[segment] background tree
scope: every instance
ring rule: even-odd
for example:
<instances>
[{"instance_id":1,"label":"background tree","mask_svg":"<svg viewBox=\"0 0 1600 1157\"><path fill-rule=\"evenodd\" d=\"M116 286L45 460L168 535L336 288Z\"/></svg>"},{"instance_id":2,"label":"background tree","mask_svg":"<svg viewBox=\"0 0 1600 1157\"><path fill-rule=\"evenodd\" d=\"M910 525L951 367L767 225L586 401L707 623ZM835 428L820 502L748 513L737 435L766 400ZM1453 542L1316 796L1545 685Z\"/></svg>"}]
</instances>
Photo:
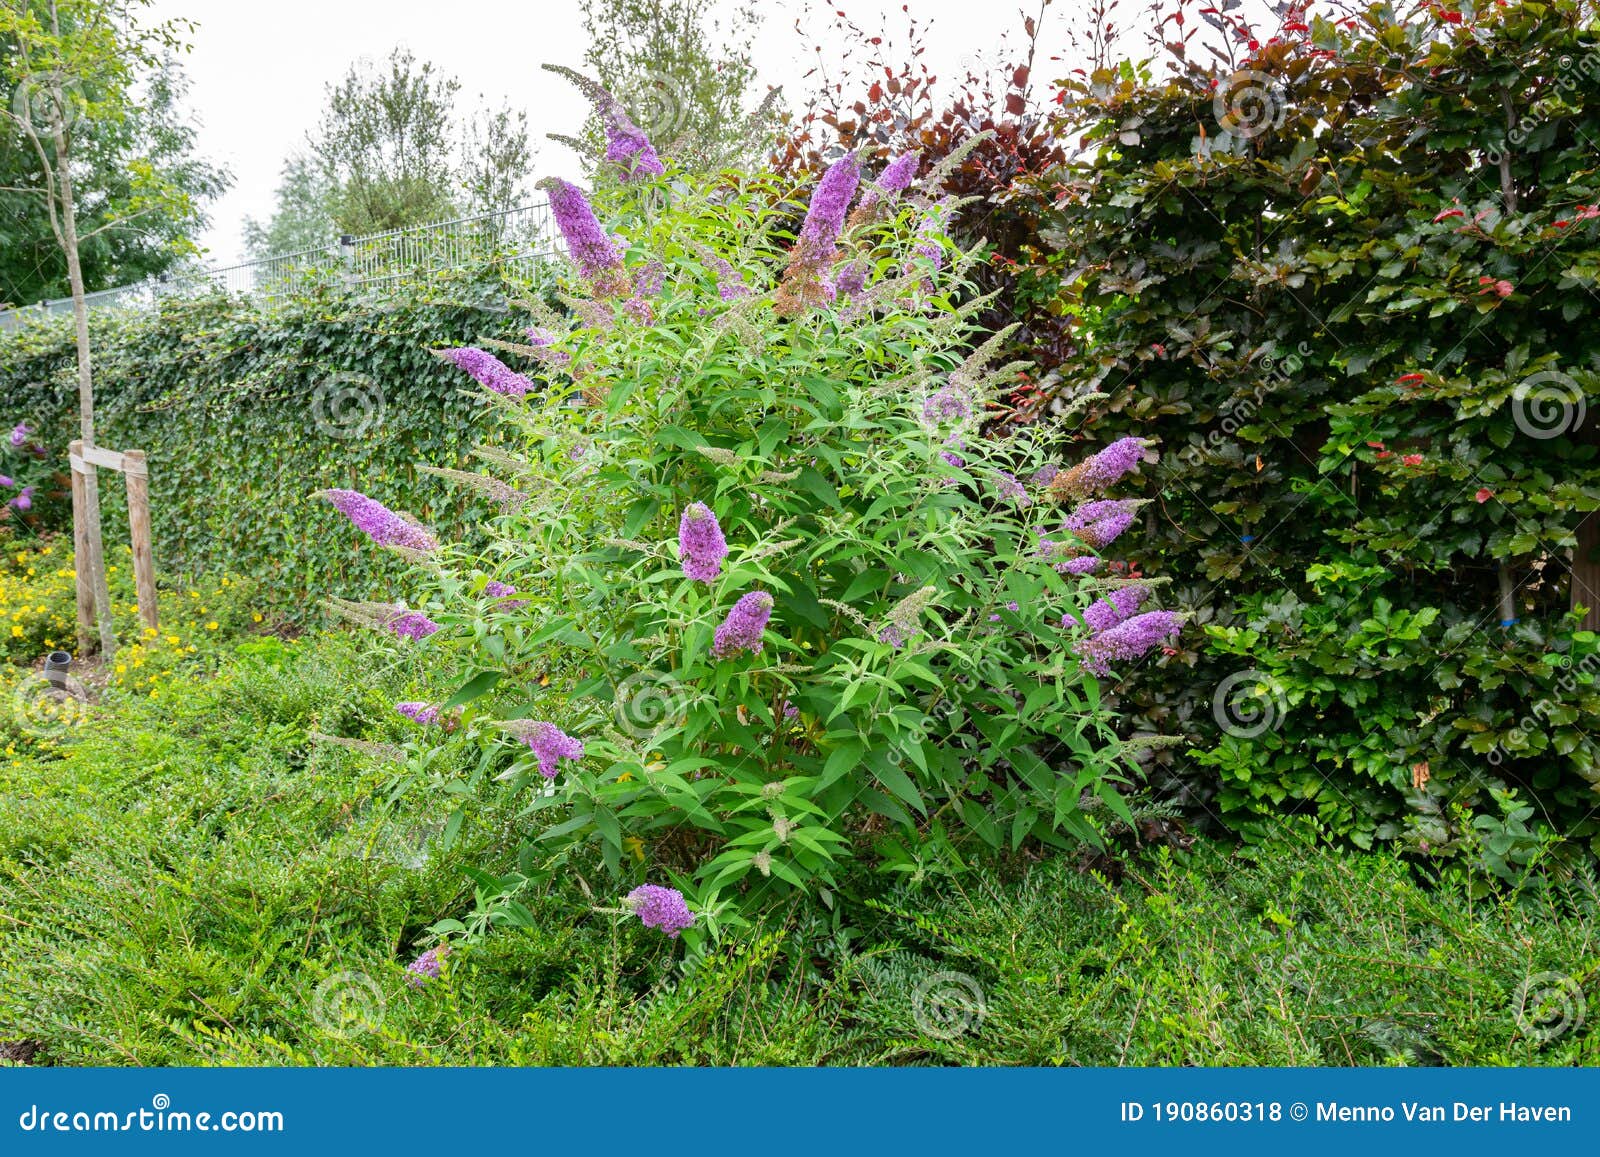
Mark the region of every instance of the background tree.
<instances>
[{"instance_id":1,"label":"background tree","mask_svg":"<svg viewBox=\"0 0 1600 1157\"><path fill-rule=\"evenodd\" d=\"M292 253L327 245L339 231L334 219L333 188L315 159L303 153L295 153L284 162L275 194L276 206L272 217L265 223L246 217L243 228L245 245L252 258L263 258L273 254Z\"/></svg>"},{"instance_id":2,"label":"background tree","mask_svg":"<svg viewBox=\"0 0 1600 1157\"><path fill-rule=\"evenodd\" d=\"M93 389L82 248L102 234L196 211L189 191L164 176L148 158L129 159L126 197L108 205L104 191L87 182L80 187L79 142L95 129L126 124L139 99L140 82L160 69L163 54L178 50L189 25L174 20L144 27L138 19L150 0L3 0L0 4L0 38L11 50L0 64L0 80L13 96L0 115L25 141L36 162L32 181L9 189L13 194L30 190L40 198L64 258L74 312L81 438L87 447L95 444ZM89 569L102 652L109 656L116 648L101 540L97 480L92 467L86 473L78 567ZM80 638L80 649L91 641Z\"/></svg>"},{"instance_id":3,"label":"background tree","mask_svg":"<svg viewBox=\"0 0 1600 1157\"><path fill-rule=\"evenodd\" d=\"M307 152L293 155L284 164L272 217L265 223L247 219L244 239L254 257L331 245L339 233L359 235L384 232L471 214L480 215L516 207L527 200L533 161L525 112L490 105L480 95L478 106L466 117L457 114L461 82L403 48L394 49L382 67L356 62L339 83L327 86L327 104L317 129L308 135Z\"/></svg>"},{"instance_id":4,"label":"background tree","mask_svg":"<svg viewBox=\"0 0 1600 1157\"><path fill-rule=\"evenodd\" d=\"M98 119L90 133L80 133L75 142L81 263L87 291L135 282L162 272L199 251L195 239L209 223L203 207L228 188L229 174L194 153L196 130L183 105L188 83L177 60L168 54L138 80L138 100L130 103L120 119ZM70 294L65 255L51 225L38 157L26 135L10 120L0 120L0 302L20 305ZM133 218L133 201L142 195L146 168L179 197L169 197ZM9 58L14 52L0 43L0 53Z\"/></svg>"}]
</instances>

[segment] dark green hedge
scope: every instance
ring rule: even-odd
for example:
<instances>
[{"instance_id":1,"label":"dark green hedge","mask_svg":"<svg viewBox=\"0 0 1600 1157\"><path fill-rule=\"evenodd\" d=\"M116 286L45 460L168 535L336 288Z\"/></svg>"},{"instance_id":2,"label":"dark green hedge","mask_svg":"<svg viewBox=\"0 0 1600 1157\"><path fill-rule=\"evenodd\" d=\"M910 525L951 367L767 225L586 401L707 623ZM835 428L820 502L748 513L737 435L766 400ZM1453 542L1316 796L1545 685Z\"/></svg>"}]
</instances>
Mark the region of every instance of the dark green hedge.
<instances>
[{"instance_id":1,"label":"dark green hedge","mask_svg":"<svg viewBox=\"0 0 1600 1157\"><path fill-rule=\"evenodd\" d=\"M314 611L325 594L400 596L405 564L384 552L358 548L356 531L312 492L327 487L356 487L423 520L470 526L474 509L460 488L416 471L416 464L464 466L484 407L471 380L427 351L490 337L517 340L519 329L498 288L466 275L377 296L333 294L280 304L266 312L238 298L171 299L150 310L92 314L99 444L116 449L142 448L148 455L157 564L167 574L231 570L259 578L268 597L295 618ZM0 417L29 420L62 458L77 430L76 367L69 317L0 336ZM125 506L118 481L108 476L102 488L108 543L126 542Z\"/></svg>"},{"instance_id":2,"label":"dark green hedge","mask_svg":"<svg viewBox=\"0 0 1600 1157\"><path fill-rule=\"evenodd\" d=\"M1231 825L1245 829L1286 810L1315 813L1329 829L1362 843L1385 838L1434 857L1488 831L1495 855L1526 861L1542 831L1600 848L1600 716L1595 635L1569 615L1569 568L1600 503L1600 332L1591 321L1600 290L1599 31L1593 4L1560 0L1485 9L1468 28L1443 9L1398 26L1382 9L1265 43L1239 74L1180 61L1169 79L1100 74L1070 90L1099 147L1091 160L1044 191L1061 206L1051 224L1082 272L1076 304L1086 322L1087 356L1070 367L1068 388L1112 395L1090 418L1094 441L1136 432L1160 443L1160 466L1146 471L1149 522L1142 557L1197 615L1178 652L1141 670L1124 690L1157 730L1191 734L1196 751L1161 753L1174 775ZM1218 111L1257 121L1230 134Z\"/></svg>"}]
</instances>

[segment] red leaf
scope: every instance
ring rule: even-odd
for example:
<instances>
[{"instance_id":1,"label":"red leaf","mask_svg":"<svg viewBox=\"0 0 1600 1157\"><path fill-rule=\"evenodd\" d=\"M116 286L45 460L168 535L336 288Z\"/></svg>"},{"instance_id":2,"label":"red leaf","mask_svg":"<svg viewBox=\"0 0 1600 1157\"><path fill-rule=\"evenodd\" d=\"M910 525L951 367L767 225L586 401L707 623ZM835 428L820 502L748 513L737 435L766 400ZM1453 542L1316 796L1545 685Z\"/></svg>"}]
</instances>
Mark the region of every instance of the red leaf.
<instances>
[{"instance_id":1,"label":"red leaf","mask_svg":"<svg viewBox=\"0 0 1600 1157\"><path fill-rule=\"evenodd\" d=\"M1008 113L1014 116L1020 116L1025 110L1025 104L1021 95L1013 92L1007 96L1006 102L1006 109Z\"/></svg>"}]
</instances>

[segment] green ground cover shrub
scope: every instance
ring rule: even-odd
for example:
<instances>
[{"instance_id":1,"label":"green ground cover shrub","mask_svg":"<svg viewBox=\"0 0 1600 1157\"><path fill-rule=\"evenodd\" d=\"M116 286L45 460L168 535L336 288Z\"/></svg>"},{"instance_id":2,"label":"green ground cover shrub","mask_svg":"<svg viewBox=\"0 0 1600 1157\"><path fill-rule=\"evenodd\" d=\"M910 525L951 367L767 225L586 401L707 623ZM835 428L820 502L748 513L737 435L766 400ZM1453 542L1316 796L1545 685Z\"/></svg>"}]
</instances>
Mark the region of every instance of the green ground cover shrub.
<instances>
[{"instance_id":1,"label":"green ground cover shrub","mask_svg":"<svg viewBox=\"0 0 1600 1157\"><path fill-rule=\"evenodd\" d=\"M1592 553L1600 474L1590 410L1600 387L1600 343L1583 320L1600 287L1600 189L1594 162L1600 35L1593 4L1564 1L1422 10L1403 23L1387 8L1236 34L1229 15L1226 53L1211 61L1194 41L1186 54L1065 84L1068 123L1087 127L1093 156L1038 191L1058 207L1046 228L1081 269L1073 297L1087 345L1065 392L1104 391L1082 430L1091 442L1133 432L1160 440L1161 462L1143 474L1149 506L1140 560L1175 578L1174 597L1207 632L1187 632L1177 653L1144 665L1119 689L1154 728L1191 735L1196 753L1160 752L1153 780L1247 834L1284 812L1315 813L1335 835L1364 844L1387 839L1421 855L1451 854L1474 827L1495 832L1495 867L1536 853L1542 832L1572 839L1571 854L1598 846L1595 636L1570 615L1569 553Z\"/></svg>"},{"instance_id":2,"label":"green ground cover shrub","mask_svg":"<svg viewBox=\"0 0 1600 1157\"><path fill-rule=\"evenodd\" d=\"M1249 855L1212 843L1119 855L1103 876L1064 856L986 855L954 873L893 882L867 871L845 871L832 913L810 902L776 907L762 924L697 953L610 909L599 861L574 859L562 876L520 894L531 920L451 949L438 978L414 987L405 965L435 940L428 925L469 915L488 871L511 870L521 796L499 784L479 788L453 845L445 847L446 806L426 791L391 799L398 766L387 755L411 726L390 708L428 673L375 658L365 641L338 635L231 640L215 675L178 675L165 696L111 695L57 747L0 764L0 1042L24 1042L32 1063L77 1064L1572 1064L1598 1061L1577 1002L1594 1003L1600 951L1591 874L1535 881L1484 900L1467 871L1430 878L1388 853L1337 853L1306 826L1282 828ZM311 733L349 737L367 748L311 741Z\"/></svg>"}]
</instances>

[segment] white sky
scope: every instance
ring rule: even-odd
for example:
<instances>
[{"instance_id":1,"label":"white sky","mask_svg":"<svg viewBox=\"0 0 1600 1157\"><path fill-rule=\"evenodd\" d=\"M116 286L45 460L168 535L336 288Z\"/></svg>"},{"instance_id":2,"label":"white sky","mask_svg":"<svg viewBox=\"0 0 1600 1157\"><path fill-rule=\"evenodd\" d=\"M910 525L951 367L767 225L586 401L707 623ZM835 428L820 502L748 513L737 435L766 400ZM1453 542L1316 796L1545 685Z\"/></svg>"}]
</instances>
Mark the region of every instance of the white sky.
<instances>
[{"instance_id":1,"label":"white sky","mask_svg":"<svg viewBox=\"0 0 1600 1157\"><path fill-rule=\"evenodd\" d=\"M576 161L564 147L543 138L547 132L576 132L586 113L586 103L570 84L538 68L545 61L580 68L587 41L576 0L475 0L471 3L409 0L280 0L260 5L239 0L157 0L148 13L154 19L185 17L198 23L184 67L192 83L188 104L200 126L199 150L233 171L234 188L211 207L212 227L203 239L209 264L224 264L243 258L242 220L270 217L280 166L320 118L326 84L338 80L356 58L383 59L397 43L462 80L462 112L482 93L495 105L505 100L529 113L531 138L540 142L535 176L576 176ZM980 52L992 57L1002 31L1020 28L1019 3L1036 12L1038 0L909 0L913 13L927 26L928 62L937 76L952 76ZM793 108L808 85L802 78L815 60L814 39L800 40L793 30L798 16L815 35L824 32L832 3L809 9L806 0L757 0L765 19L754 50L759 82L782 84ZM902 27L901 0L849 0L844 6L858 26L874 29L889 15L892 29ZM1076 0L1057 0L1044 23L1041 55L1065 52L1064 28L1076 15ZM1039 79L1059 74L1041 62Z\"/></svg>"}]
</instances>

